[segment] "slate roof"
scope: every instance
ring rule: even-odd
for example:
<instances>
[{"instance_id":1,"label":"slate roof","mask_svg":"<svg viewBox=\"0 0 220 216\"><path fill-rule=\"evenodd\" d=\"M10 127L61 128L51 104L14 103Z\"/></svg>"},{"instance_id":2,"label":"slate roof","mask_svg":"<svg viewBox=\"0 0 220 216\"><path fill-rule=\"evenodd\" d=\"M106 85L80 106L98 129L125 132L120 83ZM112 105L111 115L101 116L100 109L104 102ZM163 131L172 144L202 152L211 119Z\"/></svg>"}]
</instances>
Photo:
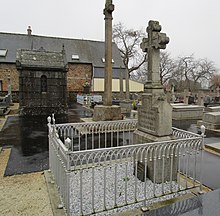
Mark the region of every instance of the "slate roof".
<instances>
[{"instance_id":1,"label":"slate roof","mask_svg":"<svg viewBox=\"0 0 220 216\"><path fill-rule=\"evenodd\" d=\"M38 50L27 50L21 49L17 51L17 58L16 63L19 68L39 69L39 67L42 71L42 69L57 70L61 70L66 71L66 65L67 63L65 61L65 53L61 52L52 52L46 51L42 49Z\"/></svg>"},{"instance_id":2,"label":"slate roof","mask_svg":"<svg viewBox=\"0 0 220 216\"><path fill-rule=\"evenodd\" d=\"M8 51L6 57L0 57L0 62L11 63L16 63L16 53L18 49L22 49L39 50L42 46L45 50L53 52L53 51L58 52L62 51L63 44L66 54L67 62L91 63L95 67L104 67L104 63L102 62L102 58L104 58L105 45L104 42L98 41L85 40L64 38L52 37L33 35L22 34L8 33L0 33L0 49L7 49ZM113 47L112 52L114 63L112 68L117 68L124 67L119 51L117 48L116 44L113 43ZM79 55L79 60L73 60L71 56L74 55Z\"/></svg>"}]
</instances>

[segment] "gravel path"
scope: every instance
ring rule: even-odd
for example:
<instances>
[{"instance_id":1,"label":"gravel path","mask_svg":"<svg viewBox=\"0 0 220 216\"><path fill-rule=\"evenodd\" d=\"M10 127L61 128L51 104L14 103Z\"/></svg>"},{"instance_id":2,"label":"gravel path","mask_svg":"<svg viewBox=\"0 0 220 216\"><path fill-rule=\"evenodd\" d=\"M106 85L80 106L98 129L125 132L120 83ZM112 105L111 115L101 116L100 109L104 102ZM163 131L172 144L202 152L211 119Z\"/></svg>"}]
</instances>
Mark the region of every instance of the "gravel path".
<instances>
[{"instance_id":1,"label":"gravel path","mask_svg":"<svg viewBox=\"0 0 220 216\"><path fill-rule=\"evenodd\" d=\"M6 168L10 153L10 149L4 149L0 154L0 215L9 216L30 216L28 215L35 216L51 216L53 215L50 203L46 186L44 176L42 172L33 173L29 174L18 175L7 177L3 177L5 169Z\"/></svg>"}]
</instances>

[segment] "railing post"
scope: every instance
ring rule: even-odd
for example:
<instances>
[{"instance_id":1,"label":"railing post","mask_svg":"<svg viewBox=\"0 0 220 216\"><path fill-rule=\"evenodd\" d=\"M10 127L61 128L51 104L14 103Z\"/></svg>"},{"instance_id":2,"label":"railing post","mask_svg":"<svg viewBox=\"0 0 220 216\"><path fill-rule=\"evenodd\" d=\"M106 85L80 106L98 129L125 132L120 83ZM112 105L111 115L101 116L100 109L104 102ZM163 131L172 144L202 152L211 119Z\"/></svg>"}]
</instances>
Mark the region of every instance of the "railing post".
<instances>
[{"instance_id":1,"label":"railing post","mask_svg":"<svg viewBox=\"0 0 220 216\"><path fill-rule=\"evenodd\" d=\"M51 117L49 116L47 117L48 125L47 123L48 128L48 132L49 146L49 169L51 169L52 159L51 144L51 135L52 131L51 122Z\"/></svg>"},{"instance_id":2,"label":"railing post","mask_svg":"<svg viewBox=\"0 0 220 216\"><path fill-rule=\"evenodd\" d=\"M201 125L200 130L201 128L202 143L201 153L201 157L200 172L200 193L203 193L202 188L203 185L202 184L203 177L202 172L203 162L203 158L204 144L204 139L206 135L205 134L205 126L203 125Z\"/></svg>"},{"instance_id":3,"label":"railing post","mask_svg":"<svg viewBox=\"0 0 220 216\"><path fill-rule=\"evenodd\" d=\"M71 145L71 140L68 136L65 140L65 145L68 150L70 149Z\"/></svg>"}]
</instances>

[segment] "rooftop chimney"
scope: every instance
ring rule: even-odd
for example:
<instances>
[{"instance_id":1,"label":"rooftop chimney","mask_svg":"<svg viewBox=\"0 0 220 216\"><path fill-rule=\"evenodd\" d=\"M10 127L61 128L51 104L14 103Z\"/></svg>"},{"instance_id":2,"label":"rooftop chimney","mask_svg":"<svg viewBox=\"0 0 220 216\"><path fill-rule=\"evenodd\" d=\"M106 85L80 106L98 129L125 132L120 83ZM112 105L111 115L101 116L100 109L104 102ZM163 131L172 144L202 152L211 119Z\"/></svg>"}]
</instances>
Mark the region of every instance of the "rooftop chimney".
<instances>
[{"instance_id":1,"label":"rooftop chimney","mask_svg":"<svg viewBox=\"0 0 220 216\"><path fill-rule=\"evenodd\" d=\"M28 26L27 33L29 35L31 35L32 31L31 26Z\"/></svg>"}]
</instances>

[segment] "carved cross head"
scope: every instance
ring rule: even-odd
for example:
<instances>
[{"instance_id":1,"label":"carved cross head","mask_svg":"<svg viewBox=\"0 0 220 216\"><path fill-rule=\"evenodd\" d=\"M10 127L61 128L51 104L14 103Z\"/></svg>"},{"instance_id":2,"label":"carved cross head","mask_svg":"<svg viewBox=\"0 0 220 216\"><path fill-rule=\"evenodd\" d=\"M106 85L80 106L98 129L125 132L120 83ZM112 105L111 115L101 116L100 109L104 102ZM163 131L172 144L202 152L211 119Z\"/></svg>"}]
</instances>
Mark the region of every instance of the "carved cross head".
<instances>
[{"instance_id":1,"label":"carved cross head","mask_svg":"<svg viewBox=\"0 0 220 216\"><path fill-rule=\"evenodd\" d=\"M112 0L106 0L104 12L105 15L106 12L111 13L114 11L114 5L112 4Z\"/></svg>"},{"instance_id":2,"label":"carved cross head","mask_svg":"<svg viewBox=\"0 0 220 216\"><path fill-rule=\"evenodd\" d=\"M141 44L141 48L143 51L144 52L148 52L149 47L150 48L161 49L165 49L167 44L169 43L169 37L167 37L165 33L162 33L160 32L162 28L158 21L156 21L150 20L148 24L147 30L146 30L148 34L148 38L143 38L143 40Z\"/></svg>"}]
</instances>

